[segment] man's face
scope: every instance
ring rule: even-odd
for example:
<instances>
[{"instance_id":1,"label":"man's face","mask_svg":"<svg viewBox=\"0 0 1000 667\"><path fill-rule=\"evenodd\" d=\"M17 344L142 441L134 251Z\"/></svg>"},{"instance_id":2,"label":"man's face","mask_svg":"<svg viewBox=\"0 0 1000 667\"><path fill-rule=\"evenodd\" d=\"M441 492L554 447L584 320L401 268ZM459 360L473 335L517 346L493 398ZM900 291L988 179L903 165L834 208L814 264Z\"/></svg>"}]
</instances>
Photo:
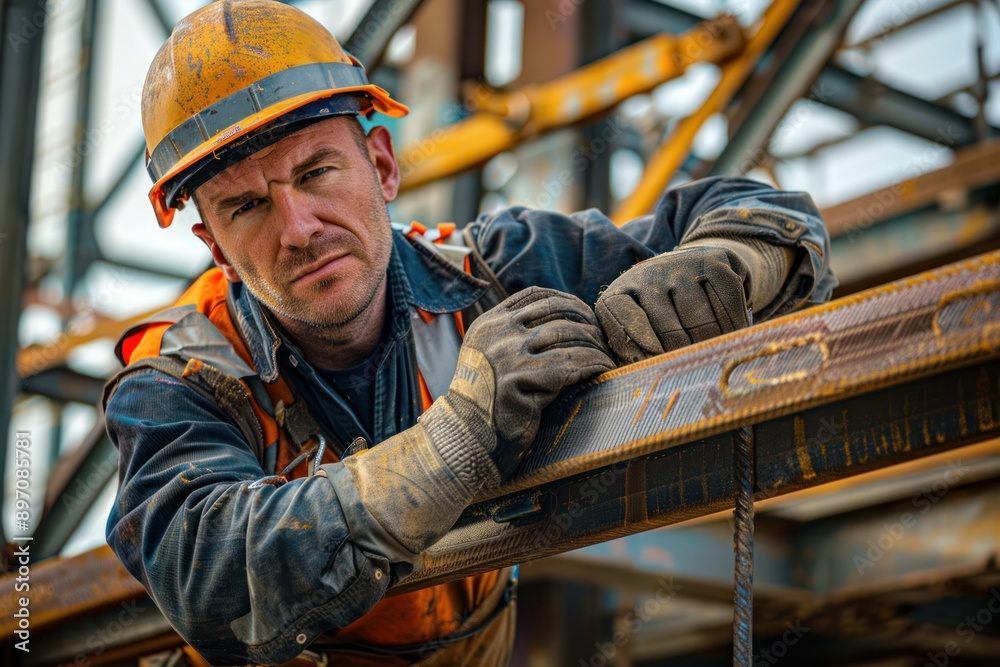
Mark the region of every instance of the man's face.
<instances>
[{"instance_id":1,"label":"man's face","mask_svg":"<svg viewBox=\"0 0 1000 667\"><path fill-rule=\"evenodd\" d=\"M317 122L256 153L216 175L197 190L197 198L204 225L196 225L193 231L208 244L216 260L231 281L241 280L256 297L280 318L320 327L346 325L365 311L384 287L392 243L390 221L386 203L395 197L399 177L387 131L376 127L366 140L353 119L340 117Z\"/></svg>"}]
</instances>

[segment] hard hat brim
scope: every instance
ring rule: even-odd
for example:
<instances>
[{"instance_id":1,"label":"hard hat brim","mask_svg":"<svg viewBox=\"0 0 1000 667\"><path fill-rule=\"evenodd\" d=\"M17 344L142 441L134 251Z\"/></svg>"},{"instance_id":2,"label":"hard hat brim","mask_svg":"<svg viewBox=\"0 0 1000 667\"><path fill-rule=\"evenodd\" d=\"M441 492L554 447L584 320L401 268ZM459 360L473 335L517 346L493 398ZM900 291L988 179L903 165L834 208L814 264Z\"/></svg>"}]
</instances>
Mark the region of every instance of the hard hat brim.
<instances>
[{"instance_id":1,"label":"hard hat brim","mask_svg":"<svg viewBox=\"0 0 1000 667\"><path fill-rule=\"evenodd\" d=\"M177 203L184 200L183 187L178 188L175 181L194 166L232 143L298 109L318 100L344 96L365 98L371 105L369 111L374 110L392 117L402 117L408 113L407 107L393 100L384 89L367 82L361 67L339 63L324 63L295 68L282 72L271 81L258 82L247 91L229 97L205 110L191 121L190 126L176 128L156 146L148 157L147 168L155 181L149 196L160 227L165 228L172 223ZM259 99L270 88L280 91L316 73L319 66L325 68L327 87L283 98L262 108ZM230 119L235 115L238 120L224 128L208 127L205 118L218 117L220 108L228 112ZM345 72L344 67L352 67L351 77L358 85L338 86L329 71ZM231 109L238 104L251 105L259 110L244 115L238 111L234 114ZM207 137L211 137L192 147L191 136ZM356 111L332 113L326 115L345 115Z\"/></svg>"}]
</instances>

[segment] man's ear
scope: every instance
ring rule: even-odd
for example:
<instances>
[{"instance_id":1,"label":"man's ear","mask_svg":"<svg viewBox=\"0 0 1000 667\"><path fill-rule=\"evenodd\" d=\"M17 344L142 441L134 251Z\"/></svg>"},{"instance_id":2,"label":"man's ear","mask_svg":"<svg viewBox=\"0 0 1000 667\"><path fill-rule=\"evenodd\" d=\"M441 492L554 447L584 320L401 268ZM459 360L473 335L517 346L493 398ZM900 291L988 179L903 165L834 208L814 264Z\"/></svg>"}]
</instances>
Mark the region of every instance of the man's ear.
<instances>
[{"instance_id":1,"label":"man's ear","mask_svg":"<svg viewBox=\"0 0 1000 667\"><path fill-rule=\"evenodd\" d=\"M227 279L232 283L239 283L241 280L233 266L228 261L214 237L208 228L204 223L200 222L192 226L192 233L203 241L209 249L215 263L222 271Z\"/></svg>"},{"instance_id":2,"label":"man's ear","mask_svg":"<svg viewBox=\"0 0 1000 667\"><path fill-rule=\"evenodd\" d=\"M394 200L398 194L401 176L394 152L391 136L388 130L381 126L375 126L369 132L367 136L368 153L379 177L381 187L385 201L390 202Z\"/></svg>"}]
</instances>

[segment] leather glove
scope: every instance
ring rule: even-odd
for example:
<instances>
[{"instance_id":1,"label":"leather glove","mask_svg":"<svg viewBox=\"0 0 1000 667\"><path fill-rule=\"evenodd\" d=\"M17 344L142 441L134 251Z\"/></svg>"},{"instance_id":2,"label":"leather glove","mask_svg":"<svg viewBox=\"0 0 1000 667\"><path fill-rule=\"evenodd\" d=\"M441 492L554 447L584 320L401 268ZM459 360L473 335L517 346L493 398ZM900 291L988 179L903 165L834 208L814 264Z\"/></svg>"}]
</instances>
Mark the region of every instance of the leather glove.
<instances>
[{"instance_id":1,"label":"leather glove","mask_svg":"<svg viewBox=\"0 0 1000 667\"><path fill-rule=\"evenodd\" d=\"M459 355L456 372L448 393L436 400L413 427L337 463L320 466L320 475L329 477L343 506L353 541L367 551L380 554L392 561L419 562L419 554L443 536L481 489L498 485L511 474L536 436L542 411L563 388L615 366L594 313L576 297L555 290L532 287L512 296L479 317L468 330Z\"/></svg>"},{"instance_id":2,"label":"leather glove","mask_svg":"<svg viewBox=\"0 0 1000 667\"><path fill-rule=\"evenodd\" d=\"M434 439L440 421L460 420L475 433L475 443L486 451L496 466L501 480L508 477L534 440L543 410L563 388L615 367L599 324L591 308L577 297L551 289L531 287L512 296L477 319L469 329L460 352L455 376L448 392L420 419Z\"/></svg>"},{"instance_id":3,"label":"leather glove","mask_svg":"<svg viewBox=\"0 0 1000 667\"><path fill-rule=\"evenodd\" d=\"M603 291L594 308L614 353L622 363L632 363L747 326L751 323L751 309L756 303L760 309L767 306L784 284L795 253L790 249L771 245L754 239L704 238L639 263L624 273Z\"/></svg>"}]
</instances>

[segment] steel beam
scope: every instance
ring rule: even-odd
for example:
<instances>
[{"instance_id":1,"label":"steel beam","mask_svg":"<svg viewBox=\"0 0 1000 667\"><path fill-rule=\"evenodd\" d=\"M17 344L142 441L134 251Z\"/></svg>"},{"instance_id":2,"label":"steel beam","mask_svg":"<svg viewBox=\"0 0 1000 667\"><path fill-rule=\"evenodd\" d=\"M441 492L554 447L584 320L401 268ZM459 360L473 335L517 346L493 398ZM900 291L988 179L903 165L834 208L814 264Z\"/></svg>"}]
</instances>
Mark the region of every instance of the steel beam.
<instances>
[{"instance_id":1,"label":"steel beam","mask_svg":"<svg viewBox=\"0 0 1000 667\"><path fill-rule=\"evenodd\" d=\"M67 303L72 303L77 285L92 262L99 257L93 225L93 219L87 208L85 191L89 152L80 151L80 159L74 162L70 182L69 200L70 208L67 220L66 233L67 238L64 258L63 297ZM93 100L93 58L97 35L97 24L98 0L85 0L80 29L79 69L77 87L74 141L76 147L84 146L89 129Z\"/></svg>"},{"instance_id":2,"label":"steel beam","mask_svg":"<svg viewBox=\"0 0 1000 667\"><path fill-rule=\"evenodd\" d=\"M576 206L577 210L593 208L604 211L610 210L613 204L611 192L611 157L622 142L622 133L605 120L596 124L581 128L580 135L585 145L597 145L601 142L608 144L605 150L596 152L585 168L582 206ZM610 55L624 45L623 32L620 28L621 16L621 3L586 3L581 8L582 13L580 49L582 62L591 62ZM606 136L616 136L613 141L606 141Z\"/></svg>"},{"instance_id":3,"label":"steel beam","mask_svg":"<svg viewBox=\"0 0 1000 667\"><path fill-rule=\"evenodd\" d=\"M801 0L773 0L757 23L755 32L748 39L741 53L721 66L721 73L718 83L700 108L677 123L672 133L648 159L642 179L636 188L610 216L615 223L620 225L649 212L660 198L678 169L689 155L691 146L697 134L708 119L725 108L743 86L747 78L791 18Z\"/></svg>"},{"instance_id":4,"label":"steel beam","mask_svg":"<svg viewBox=\"0 0 1000 667\"><path fill-rule=\"evenodd\" d=\"M524 564L521 569L521 580L563 580L587 583L595 587L611 589L628 594L640 595L656 589L660 579L671 578L684 592L684 597L732 606L734 568L732 515L720 515L705 520L632 535L625 538L601 543ZM754 584L756 600L771 607L777 605L791 606L814 601L814 596L796 580L792 542L794 522L775 520L758 514L755 530L755 561Z\"/></svg>"},{"instance_id":5,"label":"steel beam","mask_svg":"<svg viewBox=\"0 0 1000 667\"><path fill-rule=\"evenodd\" d=\"M942 455L947 459L908 490L903 499L803 522L777 520L759 512L755 541L756 552L755 589L772 614L776 604L788 610L796 606L816 608L862 598L877 588L882 594L909 589L916 580L928 584L961 574L970 575L995 571L992 559L1000 540L1000 522L996 522L995 509L1000 506L1000 492L995 475L968 485L976 471L962 447ZM656 588L658 580L668 576L684 589L684 598L726 603L730 600L733 578L732 529L726 516L720 516L703 521L669 527L594 545L522 566L523 580L564 579L641 594Z\"/></svg>"},{"instance_id":6,"label":"steel beam","mask_svg":"<svg viewBox=\"0 0 1000 667\"><path fill-rule=\"evenodd\" d=\"M458 80L460 88L475 85L485 80L488 0L467 0L461 4L457 37L458 59ZM460 227L466 221L471 221L477 219L483 194L482 169L471 169L455 178L452 189L451 219L457 221Z\"/></svg>"},{"instance_id":7,"label":"steel beam","mask_svg":"<svg viewBox=\"0 0 1000 667\"><path fill-rule=\"evenodd\" d=\"M359 59L369 73L377 69L392 38L398 29L408 22L419 7L422 0L374 0L352 34L344 43L344 49Z\"/></svg>"},{"instance_id":8,"label":"steel beam","mask_svg":"<svg viewBox=\"0 0 1000 667\"><path fill-rule=\"evenodd\" d=\"M904 131L950 149L961 148L975 143L979 140L974 120L940 104L905 93L874 79L861 77L831 63L821 72L809 92L810 99L855 116L863 124L869 126L884 125ZM1000 128L990 127L991 132L1000 135Z\"/></svg>"},{"instance_id":9,"label":"steel beam","mask_svg":"<svg viewBox=\"0 0 1000 667\"><path fill-rule=\"evenodd\" d=\"M795 100L804 95L821 70L838 48L852 18L862 4L861 0L840 0L836 2L802 7L801 12L809 12L807 26L802 36L795 35L794 45L780 62L773 65L773 76L768 76L767 92L741 108L747 110L739 119L724 150L709 171L709 175L742 174L753 168L764 154L763 150L772 134ZM775 49L782 46L780 37Z\"/></svg>"},{"instance_id":10,"label":"steel beam","mask_svg":"<svg viewBox=\"0 0 1000 667\"><path fill-rule=\"evenodd\" d=\"M79 617L77 622L54 628L30 644L31 652L19 656L17 667L50 667L54 665L97 667L108 665L159 664L137 660L156 653L185 645L152 601L144 596L106 609L97 610Z\"/></svg>"},{"instance_id":11,"label":"steel beam","mask_svg":"<svg viewBox=\"0 0 1000 667\"><path fill-rule=\"evenodd\" d=\"M665 32L673 34L678 34L688 30L704 19L679 8L667 5L655 0L626 0L621 8L622 20L633 39L641 39L656 34Z\"/></svg>"},{"instance_id":12,"label":"steel beam","mask_svg":"<svg viewBox=\"0 0 1000 667\"><path fill-rule=\"evenodd\" d=\"M453 531L425 555L425 569L402 583L400 592L517 562L522 562L733 507L731 435L724 434L704 438L695 443L631 459L627 464L603 466L576 477L555 481L471 507ZM894 390L885 390L806 411L793 418L768 421L756 426L758 498L786 493L1000 434L1000 422L974 422L978 406L989 406L990 415L1000 414L1000 363L993 362L983 367L953 371ZM837 420L845 421L841 442L809 446L806 434Z\"/></svg>"},{"instance_id":13,"label":"steel beam","mask_svg":"<svg viewBox=\"0 0 1000 667\"><path fill-rule=\"evenodd\" d=\"M58 402L75 402L94 405L100 402L102 391L106 380L102 378L97 378L73 371L65 367L54 367L23 378L22 393L40 395Z\"/></svg>"},{"instance_id":14,"label":"steel beam","mask_svg":"<svg viewBox=\"0 0 1000 667\"><path fill-rule=\"evenodd\" d=\"M840 283L836 293L842 295L918 272L921 265L927 268L940 265L945 257L951 256L957 259L995 247L1000 240L1000 211L981 202L983 197L972 195L967 209L955 210L928 208L895 216L854 233L835 236L831 242L831 265Z\"/></svg>"},{"instance_id":15,"label":"steel beam","mask_svg":"<svg viewBox=\"0 0 1000 667\"><path fill-rule=\"evenodd\" d=\"M99 419L86 439L65 464L59 467L52 477L47 495L46 510L39 523L32 545L33 558L40 560L57 556L68 542L109 482L116 477L118 468L118 453L105 431L103 419Z\"/></svg>"},{"instance_id":16,"label":"steel beam","mask_svg":"<svg viewBox=\"0 0 1000 667\"><path fill-rule=\"evenodd\" d=\"M0 215L0 260L5 278L0 287L0 369L0 433L4 443L4 453L0 458L0 479L5 479L6 447L14 395L21 384L15 370L15 354L18 347L18 326L20 321L22 292L25 283L26 231L30 215L30 201L32 166L35 150L36 121L45 21L34 20L39 8L34 0L9 0L3 3L3 44L0 48L0 200L3 204L3 211ZM6 562L0 564L0 569L6 569Z\"/></svg>"},{"instance_id":17,"label":"steel beam","mask_svg":"<svg viewBox=\"0 0 1000 667\"><path fill-rule=\"evenodd\" d=\"M995 253L822 306L603 375L580 391L563 396L546 414L536 443L516 478L470 507L454 530L424 554L423 568L401 584L403 591L515 562L521 562L732 507L732 428L755 423L757 447L757 498L766 498L1000 434L1000 354L1000 253ZM814 437L828 424L841 424L836 442Z\"/></svg>"},{"instance_id":18,"label":"steel beam","mask_svg":"<svg viewBox=\"0 0 1000 667\"><path fill-rule=\"evenodd\" d=\"M159 0L146 0L146 4L156 20L165 36L171 33L173 26L173 22L167 15Z\"/></svg>"},{"instance_id":19,"label":"steel beam","mask_svg":"<svg viewBox=\"0 0 1000 667\"><path fill-rule=\"evenodd\" d=\"M938 204L945 196L965 193L995 184L1000 183L1000 138L965 148L957 153L953 162L946 167L930 172L913 176L905 173L903 179L890 186L847 202L823 209L822 214L831 237L845 235L850 240L865 234L868 229L886 219Z\"/></svg>"},{"instance_id":20,"label":"steel beam","mask_svg":"<svg viewBox=\"0 0 1000 667\"><path fill-rule=\"evenodd\" d=\"M996 571L995 559L1000 539L1000 525L996 513L1000 503L1000 488L993 479L970 487L960 487L968 471L960 450L954 452L947 467L938 471L934 479L915 489L912 496L898 502L806 523L792 537L800 585L839 604L868 595L875 589L885 592L908 588L915 581L939 581L958 572L971 573Z\"/></svg>"},{"instance_id":21,"label":"steel beam","mask_svg":"<svg viewBox=\"0 0 1000 667\"><path fill-rule=\"evenodd\" d=\"M121 190L127 180L134 172L138 163L142 166L144 171L146 149L145 140L141 138L136 144L130 157L126 159L112 183L101 197L89 206L89 214L92 218L96 218ZM102 259L105 256L101 252Z\"/></svg>"}]
</instances>

